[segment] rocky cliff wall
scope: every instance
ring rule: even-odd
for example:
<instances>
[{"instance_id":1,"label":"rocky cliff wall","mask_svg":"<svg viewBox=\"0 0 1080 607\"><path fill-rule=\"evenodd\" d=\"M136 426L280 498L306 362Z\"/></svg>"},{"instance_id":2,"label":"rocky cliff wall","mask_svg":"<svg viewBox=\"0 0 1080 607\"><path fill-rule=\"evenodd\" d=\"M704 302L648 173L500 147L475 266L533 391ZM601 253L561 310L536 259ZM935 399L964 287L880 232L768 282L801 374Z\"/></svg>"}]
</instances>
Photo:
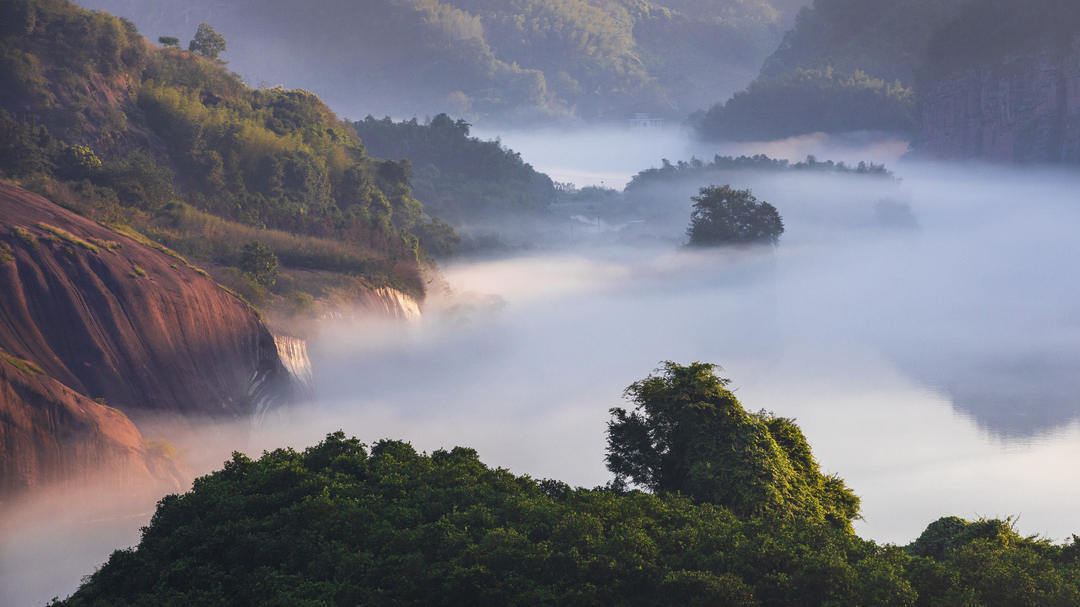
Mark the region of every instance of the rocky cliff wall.
<instances>
[{"instance_id":1,"label":"rocky cliff wall","mask_svg":"<svg viewBox=\"0 0 1080 607\"><path fill-rule=\"evenodd\" d=\"M0 182L0 313L0 346L15 356L35 363L49 376L90 399L102 399L138 422L140 417L160 414L191 415L240 419L290 396L289 375L279 359L273 338L250 306L221 288L205 274L169 252L115 232L8 183Z\"/></svg>"},{"instance_id":2,"label":"rocky cliff wall","mask_svg":"<svg viewBox=\"0 0 1080 607\"><path fill-rule=\"evenodd\" d=\"M1080 163L1080 37L1069 44L1045 44L1028 51L1007 56L1004 60L939 77L920 86L920 106L921 126L915 149L920 155L945 159L973 159L1012 162Z\"/></svg>"},{"instance_id":3,"label":"rocky cliff wall","mask_svg":"<svg viewBox=\"0 0 1080 607\"><path fill-rule=\"evenodd\" d=\"M34 365L0 351L0 491L0 499L27 490L91 476L116 488L157 486L166 491L180 491L187 482L187 476L168 455L146 443L135 425L119 411L89 399L46 375Z\"/></svg>"},{"instance_id":4,"label":"rocky cliff wall","mask_svg":"<svg viewBox=\"0 0 1080 607\"><path fill-rule=\"evenodd\" d=\"M133 487L161 483L170 491L182 488L181 472L141 434L160 422L160 429L178 428L189 421L252 419L295 397L293 383L272 337L254 309L178 256L132 233L130 238L73 213L9 183L0 183L0 501L13 492L92 476L111 485Z\"/></svg>"}]
</instances>

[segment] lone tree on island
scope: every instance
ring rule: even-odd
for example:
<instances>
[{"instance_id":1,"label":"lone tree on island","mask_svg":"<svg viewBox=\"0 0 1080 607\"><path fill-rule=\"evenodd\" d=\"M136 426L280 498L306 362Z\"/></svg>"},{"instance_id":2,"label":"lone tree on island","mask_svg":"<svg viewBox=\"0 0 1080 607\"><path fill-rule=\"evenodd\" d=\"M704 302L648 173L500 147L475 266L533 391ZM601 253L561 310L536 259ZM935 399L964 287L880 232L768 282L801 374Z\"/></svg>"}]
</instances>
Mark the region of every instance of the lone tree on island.
<instances>
[{"instance_id":1,"label":"lone tree on island","mask_svg":"<svg viewBox=\"0 0 1080 607\"><path fill-rule=\"evenodd\" d=\"M737 190L728 185L702 187L698 196L692 197L694 204L688 233L690 246L714 246L748 244L777 244L784 231L783 222L776 208L768 203L757 199L749 189Z\"/></svg>"},{"instance_id":2,"label":"lone tree on island","mask_svg":"<svg viewBox=\"0 0 1080 607\"><path fill-rule=\"evenodd\" d=\"M188 50L195 53L212 60L217 60L222 52L226 51L226 41L224 37L213 29L208 23L201 23L198 27L194 38L190 41Z\"/></svg>"}]
</instances>

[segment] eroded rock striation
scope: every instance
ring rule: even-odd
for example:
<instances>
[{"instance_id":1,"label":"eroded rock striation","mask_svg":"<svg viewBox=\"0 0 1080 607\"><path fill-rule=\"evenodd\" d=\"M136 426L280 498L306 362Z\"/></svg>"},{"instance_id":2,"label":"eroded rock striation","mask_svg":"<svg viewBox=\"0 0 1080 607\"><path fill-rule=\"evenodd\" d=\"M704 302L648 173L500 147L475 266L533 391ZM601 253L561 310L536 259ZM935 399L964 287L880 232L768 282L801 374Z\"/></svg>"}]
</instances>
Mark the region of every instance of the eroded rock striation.
<instances>
[{"instance_id":1,"label":"eroded rock striation","mask_svg":"<svg viewBox=\"0 0 1080 607\"><path fill-rule=\"evenodd\" d=\"M28 379L5 367L4 415L0 420L6 458L0 464L0 485L32 483L79 469L74 460L91 460L119 445L130 461L140 440L135 424L164 417L243 420L291 399L293 387L270 334L252 308L175 254L136 235L122 235L5 181L0 183L0 348L10 359L27 361L42 377ZM96 442L103 446L98 451L78 446Z\"/></svg>"},{"instance_id":2,"label":"eroded rock striation","mask_svg":"<svg viewBox=\"0 0 1080 607\"><path fill-rule=\"evenodd\" d=\"M0 497L14 495L22 491L72 480L92 478L118 487L129 486L161 485L164 490L180 490L183 486L186 473L161 449L145 440L132 422L120 411L89 399L48 376L33 364L0 352Z\"/></svg>"}]
</instances>

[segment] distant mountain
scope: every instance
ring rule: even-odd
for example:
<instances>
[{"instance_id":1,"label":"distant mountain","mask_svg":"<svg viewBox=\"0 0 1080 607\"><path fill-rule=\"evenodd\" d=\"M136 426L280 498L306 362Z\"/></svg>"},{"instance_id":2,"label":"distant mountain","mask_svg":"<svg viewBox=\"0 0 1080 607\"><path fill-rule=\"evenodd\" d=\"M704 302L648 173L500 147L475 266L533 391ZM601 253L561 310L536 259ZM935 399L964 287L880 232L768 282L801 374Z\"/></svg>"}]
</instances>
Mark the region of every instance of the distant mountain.
<instances>
[{"instance_id":1,"label":"distant mountain","mask_svg":"<svg viewBox=\"0 0 1080 607\"><path fill-rule=\"evenodd\" d=\"M717 103L696 119L700 135L710 139L760 140L780 138L816 132L880 131L909 135L918 129L915 88L916 76L933 33L954 18L967 0L817 0L798 14L793 28L784 37L778 49L766 59L757 80L726 102Z\"/></svg>"},{"instance_id":2,"label":"distant mountain","mask_svg":"<svg viewBox=\"0 0 1080 607\"><path fill-rule=\"evenodd\" d=\"M831 68L843 74L851 74L858 70L890 82L898 80L906 86L913 85L915 72L923 60L923 54L934 32L955 17L968 0L814 0L813 4L799 13L794 28L785 35L778 49L765 60L760 74L763 79L781 77L800 68L820 70Z\"/></svg>"},{"instance_id":3,"label":"distant mountain","mask_svg":"<svg viewBox=\"0 0 1080 607\"><path fill-rule=\"evenodd\" d=\"M514 121L568 118L619 119L641 112L678 118L709 101L730 94L752 78L762 60L776 44L800 0L738 0L373 0L361 3L338 0L239 0L232 2L193 0L181 3L138 0L85 0L84 5L129 17L151 34L189 38L199 23L206 21L226 35L230 65L254 82L289 82L318 92L335 107L359 117L368 114L404 117L445 112L469 118Z\"/></svg>"},{"instance_id":4,"label":"distant mountain","mask_svg":"<svg viewBox=\"0 0 1080 607\"><path fill-rule=\"evenodd\" d=\"M1064 0L985 0L971 3L960 15L938 31L929 43L926 60L920 71L920 126L916 144L917 152L931 157L1006 161L1080 164L1080 3Z\"/></svg>"}]
</instances>

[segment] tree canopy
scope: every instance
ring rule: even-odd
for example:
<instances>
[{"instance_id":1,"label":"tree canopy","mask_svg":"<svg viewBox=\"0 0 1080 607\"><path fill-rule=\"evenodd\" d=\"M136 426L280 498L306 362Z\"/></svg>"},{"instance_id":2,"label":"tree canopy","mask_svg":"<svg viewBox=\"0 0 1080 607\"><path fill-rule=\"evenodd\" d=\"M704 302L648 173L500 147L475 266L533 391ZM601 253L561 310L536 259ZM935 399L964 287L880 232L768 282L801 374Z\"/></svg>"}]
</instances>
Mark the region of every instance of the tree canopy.
<instances>
[{"instance_id":1,"label":"tree canopy","mask_svg":"<svg viewBox=\"0 0 1080 607\"><path fill-rule=\"evenodd\" d=\"M629 386L624 394L634 406L633 410L613 408L607 436L607 466L620 480L627 480L658 493L675 492L727 507L740 516L766 516L823 519L847 527L858 514L859 500L838 477L822 475L804 435L792 420L765 413L747 413L728 387L730 380L717 376L715 365L700 363L681 365L668 361L654 374Z\"/></svg>"},{"instance_id":2,"label":"tree canopy","mask_svg":"<svg viewBox=\"0 0 1080 607\"><path fill-rule=\"evenodd\" d=\"M1080 539L1061 545L1017 534L1010 521L939 519L908 547L881 545L859 538L846 523L857 511L858 500L835 478L820 475L804 436L790 419L744 412L712 365L665 363L660 372L632 385L626 392L639 411L613 416L616 473L656 489L653 494L627 490L618 483L592 489L574 488L555 480L539 480L484 465L474 450L460 447L421 454L406 442L382 440L369 447L339 431L303 452L280 448L253 460L238 452L218 471L196 480L190 492L162 498L137 547L116 551L62 606L225 605L576 605L786 607L861 605L880 607L1073 607L1080 602Z\"/></svg>"},{"instance_id":3,"label":"tree canopy","mask_svg":"<svg viewBox=\"0 0 1080 607\"><path fill-rule=\"evenodd\" d=\"M209 59L214 60L219 59L220 54L227 50L227 44L225 38L217 32L208 23L201 23L198 27L193 39L189 42L189 50Z\"/></svg>"},{"instance_id":4,"label":"tree canopy","mask_svg":"<svg viewBox=\"0 0 1080 607\"><path fill-rule=\"evenodd\" d=\"M414 119L395 122L389 118L377 119L371 116L352 124L370 154L385 158L409 158L413 166L411 185L415 194L430 212L459 226L480 219L489 219L494 216L544 211L555 198L554 184L548 176L537 171L522 159L521 155L495 141L483 141L470 135L470 125L463 119L454 119L443 112L424 122Z\"/></svg>"},{"instance_id":5,"label":"tree canopy","mask_svg":"<svg viewBox=\"0 0 1080 607\"><path fill-rule=\"evenodd\" d=\"M738 190L727 185L702 187L698 196L692 197L694 204L691 216L691 224L688 230L690 246L711 246L749 244L776 244L784 231L783 223L778 211L771 204L757 199L750 190Z\"/></svg>"}]
</instances>

